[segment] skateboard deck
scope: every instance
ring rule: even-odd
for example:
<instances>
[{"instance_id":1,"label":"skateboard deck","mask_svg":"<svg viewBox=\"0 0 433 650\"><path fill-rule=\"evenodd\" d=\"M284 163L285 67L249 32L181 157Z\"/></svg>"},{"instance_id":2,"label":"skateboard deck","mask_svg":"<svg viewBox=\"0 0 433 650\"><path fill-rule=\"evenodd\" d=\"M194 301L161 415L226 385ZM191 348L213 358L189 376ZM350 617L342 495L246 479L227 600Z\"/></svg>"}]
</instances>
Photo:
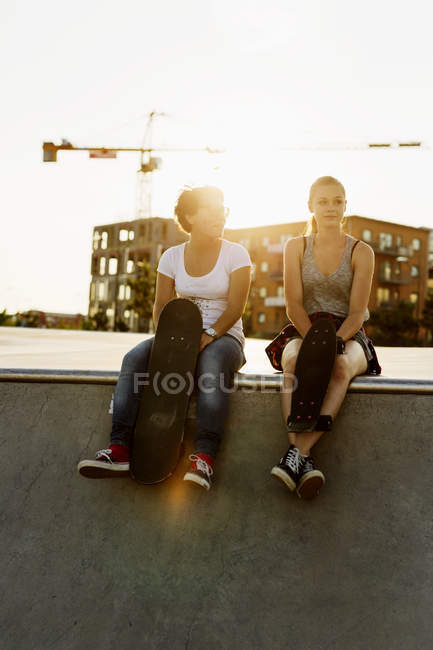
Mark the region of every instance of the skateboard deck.
<instances>
[{"instance_id":1,"label":"skateboard deck","mask_svg":"<svg viewBox=\"0 0 433 650\"><path fill-rule=\"evenodd\" d=\"M133 440L130 470L133 478L139 482L147 484L157 483L169 477L175 469L179 459L185 420L190 396L194 386L194 373L199 350L202 331L202 319L198 307L190 300L179 298L170 301L161 312L149 360L148 373L141 400Z\"/></svg>"},{"instance_id":2,"label":"skateboard deck","mask_svg":"<svg viewBox=\"0 0 433 650\"><path fill-rule=\"evenodd\" d=\"M297 381L292 397L291 410L287 423L289 432L305 432L314 431L320 414L320 410L328 387L336 355L336 332L334 324L330 319L320 318L315 320L304 338L298 354L294 373Z\"/></svg>"}]
</instances>

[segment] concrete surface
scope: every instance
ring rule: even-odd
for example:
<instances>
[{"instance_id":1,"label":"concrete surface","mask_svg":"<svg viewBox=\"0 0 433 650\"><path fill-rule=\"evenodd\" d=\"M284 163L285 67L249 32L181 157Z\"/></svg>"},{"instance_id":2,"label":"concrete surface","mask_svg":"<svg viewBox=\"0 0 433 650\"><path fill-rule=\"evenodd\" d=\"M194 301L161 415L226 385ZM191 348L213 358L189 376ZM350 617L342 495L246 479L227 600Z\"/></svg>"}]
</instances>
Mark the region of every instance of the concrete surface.
<instances>
[{"instance_id":1,"label":"concrete surface","mask_svg":"<svg viewBox=\"0 0 433 650\"><path fill-rule=\"evenodd\" d=\"M120 367L124 354L149 335L133 333L92 332L73 330L35 329L27 328L0 327L0 368L20 368L104 370L117 371ZM378 348L378 355L385 376L399 378L433 379L433 347L429 348ZM245 352L248 363L242 368L243 372L251 373L273 372L264 350L269 341L257 339L247 339Z\"/></svg>"},{"instance_id":2,"label":"concrete surface","mask_svg":"<svg viewBox=\"0 0 433 650\"><path fill-rule=\"evenodd\" d=\"M325 436L317 446L317 463L327 476L327 484L314 502L302 502L273 480L268 471L286 449L277 393L237 391L233 396L224 443L215 468L215 482L209 494L181 482L188 461L183 458L175 475L161 486L140 486L129 479L91 480L78 476L75 463L107 445L110 419L107 412L113 386L2 381L0 385L0 438L2 461L0 574L1 578L0 645L7 650L149 649L192 650L261 649L280 650L400 650L432 648L433 571L432 438L433 401L431 395L348 394L333 432ZM187 438L189 447L192 425L190 420Z\"/></svg>"}]
</instances>

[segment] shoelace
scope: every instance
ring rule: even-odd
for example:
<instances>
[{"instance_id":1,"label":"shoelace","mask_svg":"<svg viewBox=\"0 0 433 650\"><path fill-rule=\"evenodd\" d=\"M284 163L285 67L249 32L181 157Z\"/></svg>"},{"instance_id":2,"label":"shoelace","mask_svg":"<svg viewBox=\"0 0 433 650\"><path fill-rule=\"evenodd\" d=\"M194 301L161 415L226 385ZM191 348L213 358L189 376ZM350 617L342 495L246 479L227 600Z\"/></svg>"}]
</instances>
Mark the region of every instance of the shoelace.
<instances>
[{"instance_id":1,"label":"shoelace","mask_svg":"<svg viewBox=\"0 0 433 650\"><path fill-rule=\"evenodd\" d=\"M284 462L293 472L298 472L303 463L303 457L300 453L298 449L291 449L286 455Z\"/></svg>"},{"instance_id":2,"label":"shoelace","mask_svg":"<svg viewBox=\"0 0 433 650\"><path fill-rule=\"evenodd\" d=\"M104 458L108 461L113 464L113 462L110 456L112 452L112 450L110 449L104 449L97 452L96 453L96 460L99 460L100 458Z\"/></svg>"},{"instance_id":3,"label":"shoelace","mask_svg":"<svg viewBox=\"0 0 433 650\"><path fill-rule=\"evenodd\" d=\"M189 460L190 460L196 463L197 470L201 471L207 475L209 478L213 473L213 469L208 464L208 463L198 456L194 454L193 454L189 456Z\"/></svg>"}]
</instances>

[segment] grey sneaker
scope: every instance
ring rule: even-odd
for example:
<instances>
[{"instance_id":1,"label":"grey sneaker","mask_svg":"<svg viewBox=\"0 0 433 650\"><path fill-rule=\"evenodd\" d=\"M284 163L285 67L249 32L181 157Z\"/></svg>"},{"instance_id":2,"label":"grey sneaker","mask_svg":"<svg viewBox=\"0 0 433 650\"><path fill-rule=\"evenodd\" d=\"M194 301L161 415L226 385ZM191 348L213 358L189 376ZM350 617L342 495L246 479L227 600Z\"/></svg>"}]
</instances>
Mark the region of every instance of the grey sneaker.
<instances>
[{"instance_id":1,"label":"grey sneaker","mask_svg":"<svg viewBox=\"0 0 433 650\"><path fill-rule=\"evenodd\" d=\"M298 448L297 448L292 444L285 455L280 460L279 464L273 467L270 474L273 475L287 486L289 490L294 491L297 485L298 480L302 472L305 461L305 457L301 455Z\"/></svg>"},{"instance_id":2,"label":"grey sneaker","mask_svg":"<svg viewBox=\"0 0 433 650\"><path fill-rule=\"evenodd\" d=\"M325 482L325 477L322 472L314 467L313 457L309 456L304 458L304 464L296 486L296 490L299 497L305 499L311 499L315 497Z\"/></svg>"}]
</instances>

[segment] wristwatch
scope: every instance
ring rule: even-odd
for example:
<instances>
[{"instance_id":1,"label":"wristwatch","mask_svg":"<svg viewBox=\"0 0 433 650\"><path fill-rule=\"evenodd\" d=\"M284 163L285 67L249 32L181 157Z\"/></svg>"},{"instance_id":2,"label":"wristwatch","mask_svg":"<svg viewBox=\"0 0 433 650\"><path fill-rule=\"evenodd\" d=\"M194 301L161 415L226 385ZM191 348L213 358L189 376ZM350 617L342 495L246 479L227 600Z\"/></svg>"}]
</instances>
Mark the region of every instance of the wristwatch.
<instances>
[{"instance_id":1,"label":"wristwatch","mask_svg":"<svg viewBox=\"0 0 433 650\"><path fill-rule=\"evenodd\" d=\"M210 336L215 339L217 338L217 333L213 327L210 327L206 329L205 328L204 333L205 333L209 336Z\"/></svg>"}]
</instances>

